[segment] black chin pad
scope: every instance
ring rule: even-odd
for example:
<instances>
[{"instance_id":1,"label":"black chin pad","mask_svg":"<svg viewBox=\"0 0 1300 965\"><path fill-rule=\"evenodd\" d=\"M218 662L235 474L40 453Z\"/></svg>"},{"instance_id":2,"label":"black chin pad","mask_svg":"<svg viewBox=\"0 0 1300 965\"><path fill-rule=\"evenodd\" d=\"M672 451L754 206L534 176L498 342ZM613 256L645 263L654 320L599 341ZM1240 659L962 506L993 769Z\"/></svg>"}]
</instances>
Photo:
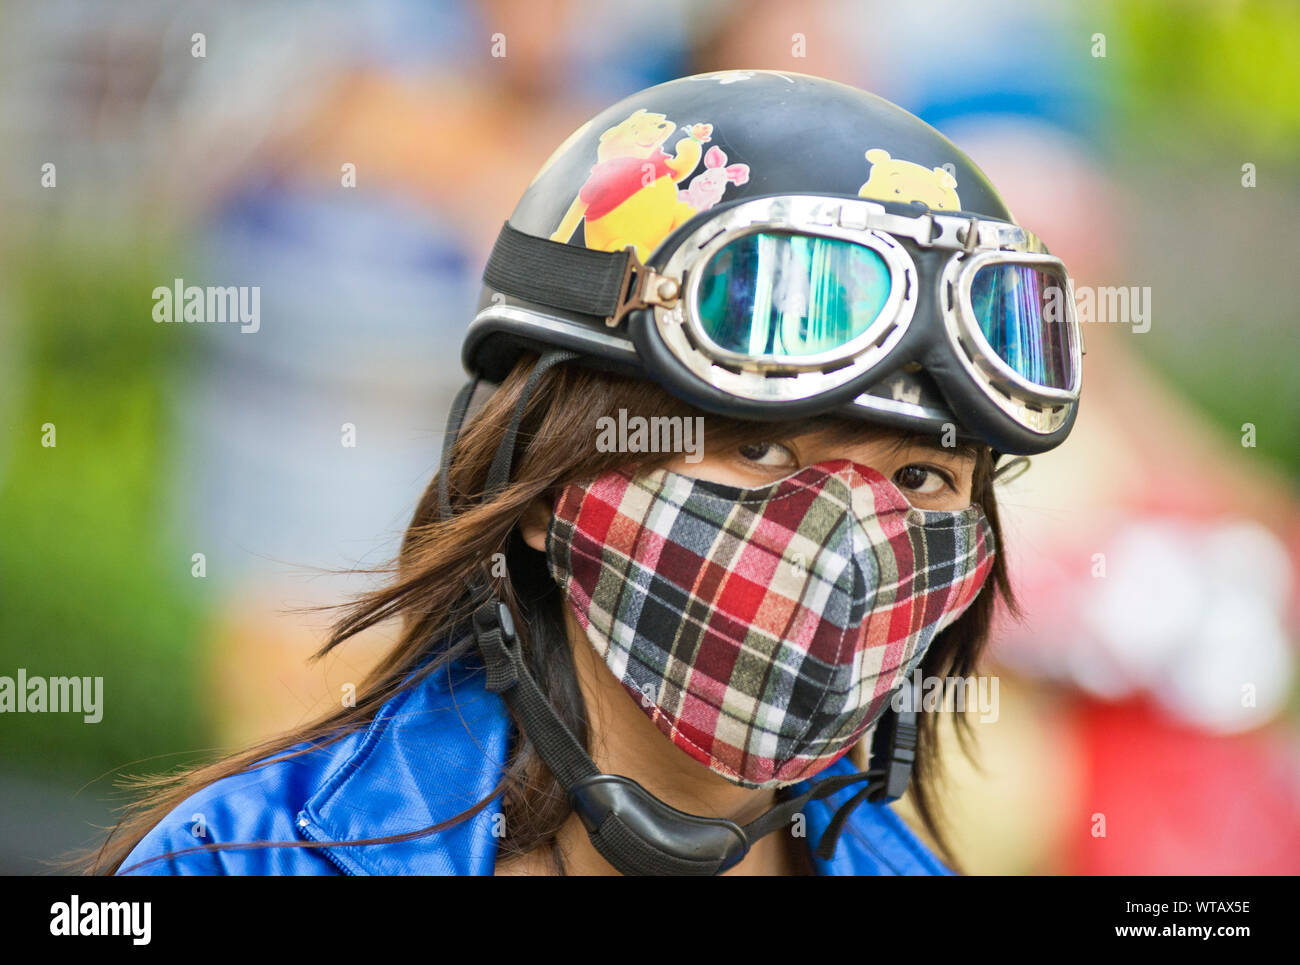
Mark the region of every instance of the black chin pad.
<instances>
[{"instance_id":1,"label":"black chin pad","mask_svg":"<svg viewBox=\"0 0 1300 965\"><path fill-rule=\"evenodd\" d=\"M689 815L660 801L630 778L600 773L578 782L570 790L570 800L590 835L594 848L624 875L674 875L707 876L718 874L739 862L747 852L750 844L742 828L730 820Z\"/></svg>"}]
</instances>

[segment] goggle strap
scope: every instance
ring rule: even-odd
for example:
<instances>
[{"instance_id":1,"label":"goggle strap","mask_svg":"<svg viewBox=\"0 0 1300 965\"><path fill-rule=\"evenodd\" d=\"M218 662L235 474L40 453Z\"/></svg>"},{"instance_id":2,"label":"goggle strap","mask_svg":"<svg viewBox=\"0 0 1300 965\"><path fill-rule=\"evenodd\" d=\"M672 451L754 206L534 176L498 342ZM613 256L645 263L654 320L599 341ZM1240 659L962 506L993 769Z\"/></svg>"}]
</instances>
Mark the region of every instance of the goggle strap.
<instances>
[{"instance_id":1,"label":"goggle strap","mask_svg":"<svg viewBox=\"0 0 1300 965\"><path fill-rule=\"evenodd\" d=\"M521 232L505 222L484 270L483 281L492 290L552 308L609 319L617 317L629 288L635 258L629 251L607 252L553 241Z\"/></svg>"}]
</instances>

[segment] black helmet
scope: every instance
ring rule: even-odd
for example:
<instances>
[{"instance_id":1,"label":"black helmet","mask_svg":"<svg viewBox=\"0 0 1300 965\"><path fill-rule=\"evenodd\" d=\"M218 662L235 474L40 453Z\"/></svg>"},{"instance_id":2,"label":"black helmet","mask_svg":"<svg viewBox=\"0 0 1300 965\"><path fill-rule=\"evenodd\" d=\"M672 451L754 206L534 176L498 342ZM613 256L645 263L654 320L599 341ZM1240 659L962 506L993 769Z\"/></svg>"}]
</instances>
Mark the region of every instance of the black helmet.
<instances>
[{"instance_id":1,"label":"black helmet","mask_svg":"<svg viewBox=\"0 0 1300 965\"><path fill-rule=\"evenodd\" d=\"M986 443L1001 453L1030 454L1053 448L1068 435L1077 412L1081 346L1069 275L1032 234L1016 226L1010 211L975 164L934 128L890 102L844 84L797 73L756 70L701 74L655 86L620 101L577 129L544 164L505 225L485 272L481 302L464 344L463 363L476 376L499 382L524 351L565 349L606 370L652 379L699 408L742 418L788 420L834 411L906 429Z\"/></svg>"}]
</instances>

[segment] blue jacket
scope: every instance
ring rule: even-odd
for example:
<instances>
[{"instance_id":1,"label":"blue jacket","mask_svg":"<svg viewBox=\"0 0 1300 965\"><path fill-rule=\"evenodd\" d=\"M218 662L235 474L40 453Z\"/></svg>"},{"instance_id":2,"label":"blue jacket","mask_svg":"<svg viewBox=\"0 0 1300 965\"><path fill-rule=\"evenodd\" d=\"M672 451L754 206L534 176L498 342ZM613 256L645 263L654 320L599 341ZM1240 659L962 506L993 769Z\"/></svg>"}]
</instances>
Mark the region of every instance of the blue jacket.
<instances>
[{"instance_id":1,"label":"blue jacket","mask_svg":"<svg viewBox=\"0 0 1300 965\"><path fill-rule=\"evenodd\" d=\"M446 830L396 843L323 847L251 847L192 852L131 869L138 861L202 844L233 842L361 839L411 832L449 819L489 795L498 782L508 751L512 724L500 696L485 690L482 668L453 663L385 703L369 726L324 747L221 779L193 794L154 827L123 862L119 875L492 875L497 851L493 814L500 812L500 795L471 818ZM817 873L825 875L950 875L950 871L923 845L888 806L863 803L853 813L829 862L812 857ZM857 784L805 807L810 848L818 841L836 808L860 788ZM822 773L828 775L855 771L846 757Z\"/></svg>"}]
</instances>

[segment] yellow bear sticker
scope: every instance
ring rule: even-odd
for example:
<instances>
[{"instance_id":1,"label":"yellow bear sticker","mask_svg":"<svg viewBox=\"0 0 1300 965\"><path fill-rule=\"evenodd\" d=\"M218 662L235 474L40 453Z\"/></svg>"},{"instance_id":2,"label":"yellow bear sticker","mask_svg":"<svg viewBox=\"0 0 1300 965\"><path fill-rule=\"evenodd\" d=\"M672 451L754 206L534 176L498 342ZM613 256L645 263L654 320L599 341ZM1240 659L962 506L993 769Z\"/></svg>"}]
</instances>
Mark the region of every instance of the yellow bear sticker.
<instances>
[{"instance_id":1,"label":"yellow bear sticker","mask_svg":"<svg viewBox=\"0 0 1300 965\"><path fill-rule=\"evenodd\" d=\"M940 167L929 169L921 165L899 159L893 159L887 151L878 148L866 151L866 158L872 165L868 180L861 186L858 193L860 197L887 201L912 202L918 201L935 210L960 210L961 203L956 191L957 183L955 177Z\"/></svg>"},{"instance_id":2,"label":"yellow bear sticker","mask_svg":"<svg viewBox=\"0 0 1300 965\"><path fill-rule=\"evenodd\" d=\"M677 127L662 114L640 109L599 137L597 162L551 237L553 241L568 243L582 222L586 247L606 251L620 251L632 245L643 262L663 238L693 216L716 203L729 183L742 184L748 180L749 168L743 164L727 165L725 155L715 147L710 149L707 167L684 191L677 188L699 165L704 145L712 138L712 124L698 123L682 128L688 136L679 140L671 157L662 148Z\"/></svg>"}]
</instances>

